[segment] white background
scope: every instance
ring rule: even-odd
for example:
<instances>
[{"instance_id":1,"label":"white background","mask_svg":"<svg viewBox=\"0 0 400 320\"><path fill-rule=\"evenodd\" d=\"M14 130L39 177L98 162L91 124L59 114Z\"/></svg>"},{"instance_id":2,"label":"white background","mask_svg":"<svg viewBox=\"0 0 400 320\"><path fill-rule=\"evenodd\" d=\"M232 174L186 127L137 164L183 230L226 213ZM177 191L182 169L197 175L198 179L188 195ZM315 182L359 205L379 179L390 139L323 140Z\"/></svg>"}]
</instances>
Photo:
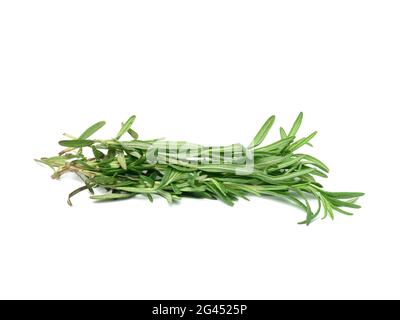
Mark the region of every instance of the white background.
<instances>
[{"instance_id":1,"label":"white background","mask_svg":"<svg viewBox=\"0 0 400 320\"><path fill-rule=\"evenodd\" d=\"M400 298L400 230L398 149L400 93L400 7L397 1L79 1L1 1L0 6L0 117L1 148L0 255L0 298L71 299L279 299ZM66 205L66 194L80 184L70 177L56 182L49 178L50 170L35 163L34 158L55 155L60 149L57 142L65 131L76 135L97 120L109 120L101 135L107 138L116 133L121 122L133 113L137 115L135 128L143 138L165 137L209 144L248 143L267 117L276 113L279 125L289 127L300 110L305 112L303 135L319 129L314 148L307 150L331 166L331 177L323 183L327 189L339 191L363 191L368 194L361 201L363 208L353 217L337 215L335 221L317 221L309 227L296 225L304 216L303 212L274 200L253 198L250 202L240 201L233 209L215 201L187 199L172 207L161 199L152 204L138 199L115 203L95 204L84 193L76 197L72 209Z\"/></svg>"}]
</instances>

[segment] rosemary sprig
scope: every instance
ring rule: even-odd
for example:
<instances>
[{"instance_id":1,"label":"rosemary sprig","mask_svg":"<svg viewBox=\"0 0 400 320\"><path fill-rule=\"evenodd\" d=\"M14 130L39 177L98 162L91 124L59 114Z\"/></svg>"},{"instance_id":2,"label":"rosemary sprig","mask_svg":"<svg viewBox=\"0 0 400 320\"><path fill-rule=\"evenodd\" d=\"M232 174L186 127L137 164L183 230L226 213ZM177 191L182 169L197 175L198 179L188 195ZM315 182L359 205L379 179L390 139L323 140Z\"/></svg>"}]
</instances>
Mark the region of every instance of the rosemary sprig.
<instances>
[{"instance_id":1,"label":"rosemary sprig","mask_svg":"<svg viewBox=\"0 0 400 320\"><path fill-rule=\"evenodd\" d=\"M334 212L349 215L353 214L347 210L361 208L356 202L364 193L354 192L326 192L315 177L327 177L329 170L325 164L313 156L297 152L303 145L308 145L318 132L297 140L297 135L302 123L303 116L301 112L288 132L280 128L281 139L260 147L275 122L274 116L267 120L247 148L237 144L232 146L210 147L186 143L155 140L138 140L138 134L130 128L135 120L135 116L130 117L121 127L114 139L105 140L91 139L93 135L105 125L104 121L92 125L76 138L70 135L64 135L70 139L59 141L60 145L66 148L60 152L58 156L36 160L51 167L54 171L53 178L58 179L65 173L72 172L78 175L83 181L84 185L71 193L68 199L70 206L72 197L82 191L89 190L92 194L91 198L98 201L104 201L126 199L139 195L144 195L152 202L154 194L163 197L170 203L177 201L183 197L191 197L221 200L230 206L240 198L248 199L249 195L274 197L283 199L294 204L306 212L306 219L299 223L308 225L319 216L334 218ZM183 148L190 149L190 154L177 156L176 150L166 149L155 149L157 161L151 161L149 156L159 141L166 146L174 145L179 151ZM119 140L127 133L132 139L124 141ZM314 210L309 201L315 199L317 205ZM95 195L93 189L102 190L100 194Z\"/></svg>"}]
</instances>

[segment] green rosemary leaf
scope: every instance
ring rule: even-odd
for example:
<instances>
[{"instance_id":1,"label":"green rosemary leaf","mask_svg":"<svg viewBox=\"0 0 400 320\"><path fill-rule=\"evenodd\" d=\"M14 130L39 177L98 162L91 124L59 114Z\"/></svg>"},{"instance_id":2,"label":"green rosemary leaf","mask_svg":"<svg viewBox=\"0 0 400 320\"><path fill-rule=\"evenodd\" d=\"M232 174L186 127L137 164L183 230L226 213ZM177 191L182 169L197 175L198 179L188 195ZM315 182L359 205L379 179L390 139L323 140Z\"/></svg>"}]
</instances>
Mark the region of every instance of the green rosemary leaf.
<instances>
[{"instance_id":1,"label":"green rosemary leaf","mask_svg":"<svg viewBox=\"0 0 400 320\"><path fill-rule=\"evenodd\" d=\"M289 137L282 139L271 144L263 147L259 148L256 149L256 154L263 153L267 153L271 152L275 150L281 150L285 148L292 143L295 138L296 137Z\"/></svg>"},{"instance_id":2,"label":"green rosemary leaf","mask_svg":"<svg viewBox=\"0 0 400 320\"><path fill-rule=\"evenodd\" d=\"M162 188L177 180L177 179L183 175L182 173L178 171L171 168L168 168L163 178L160 183L159 188Z\"/></svg>"},{"instance_id":3,"label":"green rosemary leaf","mask_svg":"<svg viewBox=\"0 0 400 320\"><path fill-rule=\"evenodd\" d=\"M137 187L116 187L113 189L123 191L131 193L142 193L144 194L149 193L153 193L157 190L155 188Z\"/></svg>"},{"instance_id":4,"label":"green rosemary leaf","mask_svg":"<svg viewBox=\"0 0 400 320\"><path fill-rule=\"evenodd\" d=\"M126 141L120 142L121 145L125 151L137 151L137 149L142 150L148 150L152 145L152 143L151 142L147 142L136 140L134 141Z\"/></svg>"},{"instance_id":5,"label":"green rosemary leaf","mask_svg":"<svg viewBox=\"0 0 400 320\"><path fill-rule=\"evenodd\" d=\"M266 137L273 125L275 121L275 116L271 116L264 124L252 141L248 148L251 149L256 147L262 143Z\"/></svg>"},{"instance_id":6,"label":"green rosemary leaf","mask_svg":"<svg viewBox=\"0 0 400 320\"><path fill-rule=\"evenodd\" d=\"M221 192L220 188L216 187L214 183L210 182L205 182L205 183L210 191L214 194L215 198L219 199L225 203L230 206L233 206L234 204L234 203L231 198L226 195L225 193Z\"/></svg>"},{"instance_id":7,"label":"green rosemary leaf","mask_svg":"<svg viewBox=\"0 0 400 320\"><path fill-rule=\"evenodd\" d=\"M247 193L257 196L261 196L261 193L256 186L241 184L243 185L233 184L228 183L228 185L231 189L236 190L244 191Z\"/></svg>"},{"instance_id":8,"label":"green rosemary leaf","mask_svg":"<svg viewBox=\"0 0 400 320\"><path fill-rule=\"evenodd\" d=\"M158 190L156 193L162 197L166 199L169 204L172 204L174 200L172 195L171 193L164 190Z\"/></svg>"},{"instance_id":9,"label":"green rosemary leaf","mask_svg":"<svg viewBox=\"0 0 400 320\"><path fill-rule=\"evenodd\" d=\"M101 121L101 122L96 123L87 129L79 136L79 140L85 140L92 136L95 133L103 127L106 123L105 121Z\"/></svg>"},{"instance_id":10,"label":"green rosemary leaf","mask_svg":"<svg viewBox=\"0 0 400 320\"><path fill-rule=\"evenodd\" d=\"M218 164L212 165L214 164L210 164L208 165L198 165L197 168L199 170L207 172L222 173L235 173L242 168L244 171L245 169L246 168L231 164Z\"/></svg>"},{"instance_id":11,"label":"green rosemary leaf","mask_svg":"<svg viewBox=\"0 0 400 320\"><path fill-rule=\"evenodd\" d=\"M209 178L209 180L226 198L227 195L227 191L223 184L212 178Z\"/></svg>"},{"instance_id":12,"label":"green rosemary leaf","mask_svg":"<svg viewBox=\"0 0 400 320\"><path fill-rule=\"evenodd\" d=\"M116 136L115 139L118 140L130 129L136 118L136 117L137 116L133 115L123 124L120 130Z\"/></svg>"},{"instance_id":13,"label":"green rosemary leaf","mask_svg":"<svg viewBox=\"0 0 400 320\"><path fill-rule=\"evenodd\" d=\"M352 199L361 197L365 195L364 193L358 192L328 192L324 191L323 193L332 198L341 199Z\"/></svg>"},{"instance_id":14,"label":"green rosemary leaf","mask_svg":"<svg viewBox=\"0 0 400 320\"><path fill-rule=\"evenodd\" d=\"M150 202L153 202L154 201L152 195L148 193L147 192L146 196Z\"/></svg>"},{"instance_id":15,"label":"green rosemary leaf","mask_svg":"<svg viewBox=\"0 0 400 320\"><path fill-rule=\"evenodd\" d=\"M84 140L77 139L75 140L65 140L59 141L59 143L61 146L74 148L78 148L90 146L94 144L95 142L91 140L87 140L83 139Z\"/></svg>"},{"instance_id":16,"label":"green rosemary leaf","mask_svg":"<svg viewBox=\"0 0 400 320\"><path fill-rule=\"evenodd\" d=\"M105 158L105 154L98 149L96 147L92 146L92 150L94 157L98 160L104 159Z\"/></svg>"},{"instance_id":17,"label":"green rosemary leaf","mask_svg":"<svg viewBox=\"0 0 400 320\"><path fill-rule=\"evenodd\" d=\"M135 196L137 194L133 193L111 193L107 194L99 195L94 195L90 197L91 199L99 201L103 201L118 200L131 198Z\"/></svg>"},{"instance_id":18,"label":"green rosemary leaf","mask_svg":"<svg viewBox=\"0 0 400 320\"><path fill-rule=\"evenodd\" d=\"M307 169L305 169L294 172L287 174L285 174L278 176L264 175L264 177L271 181L275 182L279 182L291 180L295 178L297 178L310 173L314 172L315 169L311 168Z\"/></svg>"},{"instance_id":19,"label":"green rosemary leaf","mask_svg":"<svg viewBox=\"0 0 400 320\"><path fill-rule=\"evenodd\" d=\"M329 215L333 220L334 218L333 213L330 206L329 202L323 197L321 197L321 200L323 204L324 210L324 216L323 214L322 220L326 219L328 216Z\"/></svg>"},{"instance_id":20,"label":"green rosemary leaf","mask_svg":"<svg viewBox=\"0 0 400 320\"><path fill-rule=\"evenodd\" d=\"M335 206L336 207L344 207L357 209L361 208L361 206L357 204L350 202L348 202L332 198L328 197L329 202Z\"/></svg>"},{"instance_id":21,"label":"green rosemary leaf","mask_svg":"<svg viewBox=\"0 0 400 320\"><path fill-rule=\"evenodd\" d=\"M191 192L200 193L206 191L206 186L198 186L196 187L184 187L180 188L180 191L183 192Z\"/></svg>"},{"instance_id":22,"label":"green rosemary leaf","mask_svg":"<svg viewBox=\"0 0 400 320\"><path fill-rule=\"evenodd\" d=\"M280 129L280 133L281 139L287 138L287 134L285 130L281 127Z\"/></svg>"},{"instance_id":23,"label":"green rosemary leaf","mask_svg":"<svg viewBox=\"0 0 400 320\"><path fill-rule=\"evenodd\" d=\"M312 156L303 154L300 154L296 156L298 156L303 158L311 163L315 166L324 171L327 173L329 173L329 169L323 162L316 158Z\"/></svg>"},{"instance_id":24,"label":"green rosemary leaf","mask_svg":"<svg viewBox=\"0 0 400 320\"><path fill-rule=\"evenodd\" d=\"M301 139L293 143L289 148L290 151L293 152L298 149L307 144L316 136L318 132L316 131L315 131L307 137Z\"/></svg>"},{"instance_id":25,"label":"green rosemary leaf","mask_svg":"<svg viewBox=\"0 0 400 320\"><path fill-rule=\"evenodd\" d=\"M298 131L301 126L303 118L303 113L301 112L298 116L293 125L288 135L289 136L296 136L296 135Z\"/></svg>"},{"instance_id":26,"label":"green rosemary leaf","mask_svg":"<svg viewBox=\"0 0 400 320\"><path fill-rule=\"evenodd\" d=\"M304 158L302 157L297 157L293 158L290 158L286 160L281 162L276 166L268 170L268 172L279 170L296 165L297 164Z\"/></svg>"},{"instance_id":27,"label":"green rosemary leaf","mask_svg":"<svg viewBox=\"0 0 400 320\"><path fill-rule=\"evenodd\" d=\"M313 169L312 175L317 176L324 178L328 178L328 175L327 174L323 172L318 169L314 168L312 168L306 165L306 163L302 163L301 165L303 169Z\"/></svg>"},{"instance_id":28,"label":"green rosemary leaf","mask_svg":"<svg viewBox=\"0 0 400 320\"><path fill-rule=\"evenodd\" d=\"M129 130L127 131L131 137L135 140L137 140L139 136L137 132L131 129L127 129Z\"/></svg>"},{"instance_id":29,"label":"green rosemary leaf","mask_svg":"<svg viewBox=\"0 0 400 320\"><path fill-rule=\"evenodd\" d=\"M275 165L279 164L289 159L291 155L286 155L288 156L275 156L263 157L261 158L257 157L255 161L255 167L258 168L268 168Z\"/></svg>"},{"instance_id":30,"label":"green rosemary leaf","mask_svg":"<svg viewBox=\"0 0 400 320\"><path fill-rule=\"evenodd\" d=\"M62 156L58 156L47 158L41 158L40 160L36 160L36 161L47 165L53 168L56 167L61 167L67 164L70 159L74 158L74 156L73 155L69 156L68 155L64 155Z\"/></svg>"},{"instance_id":31,"label":"green rosemary leaf","mask_svg":"<svg viewBox=\"0 0 400 320\"><path fill-rule=\"evenodd\" d=\"M263 194L271 196L282 199L294 204L295 205L304 211L308 210L307 209L306 205L304 205L301 201L291 194L287 193L283 193L278 191L264 191ZM302 224L301 222L298 224Z\"/></svg>"},{"instance_id":32,"label":"green rosemary leaf","mask_svg":"<svg viewBox=\"0 0 400 320\"><path fill-rule=\"evenodd\" d=\"M145 175L141 175L140 177L140 181L141 180L148 186L146 187L153 188L155 184L155 182L154 178L149 176L149 177Z\"/></svg>"},{"instance_id":33,"label":"green rosemary leaf","mask_svg":"<svg viewBox=\"0 0 400 320\"><path fill-rule=\"evenodd\" d=\"M100 175L95 177L94 176L93 181L97 184L98 184L102 186L109 186L114 185L117 183L117 179L114 177L107 176L103 175Z\"/></svg>"},{"instance_id":34,"label":"green rosemary leaf","mask_svg":"<svg viewBox=\"0 0 400 320\"><path fill-rule=\"evenodd\" d=\"M355 214L352 213L337 207L333 208L333 210L334 210L345 215L351 216Z\"/></svg>"},{"instance_id":35,"label":"green rosemary leaf","mask_svg":"<svg viewBox=\"0 0 400 320\"><path fill-rule=\"evenodd\" d=\"M118 152L117 155L117 160L120 165L122 169L127 170L127 165L124 153L122 152Z\"/></svg>"}]
</instances>

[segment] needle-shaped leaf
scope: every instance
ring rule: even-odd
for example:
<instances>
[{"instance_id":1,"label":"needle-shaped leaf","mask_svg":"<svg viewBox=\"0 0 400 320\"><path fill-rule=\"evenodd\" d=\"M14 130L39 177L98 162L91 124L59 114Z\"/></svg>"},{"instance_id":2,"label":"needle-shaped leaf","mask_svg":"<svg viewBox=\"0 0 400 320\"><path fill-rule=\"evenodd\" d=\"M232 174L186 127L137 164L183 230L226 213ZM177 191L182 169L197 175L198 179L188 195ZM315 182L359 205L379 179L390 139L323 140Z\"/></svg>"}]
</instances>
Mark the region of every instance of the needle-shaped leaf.
<instances>
[{"instance_id":1,"label":"needle-shaped leaf","mask_svg":"<svg viewBox=\"0 0 400 320\"><path fill-rule=\"evenodd\" d=\"M120 165L122 169L127 170L127 165L124 153L122 152L118 152L117 155L117 160Z\"/></svg>"},{"instance_id":2,"label":"needle-shaped leaf","mask_svg":"<svg viewBox=\"0 0 400 320\"><path fill-rule=\"evenodd\" d=\"M183 175L182 172L169 168L166 172L163 178L160 183L159 188L161 188L167 186L171 183L175 181L180 177Z\"/></svg>"},{"instance_id":3,"label":"needle-shaped leaf","mask_svg":"<svg viewBox=\"0 0 400 320\"><path fill-rule=\"evenodd\" d=\"M231 198L228 197L225 193L221 192L220 188L219 188L212 182L205 182L205 183L210 191L213 192L216 198L219 199L225 203L230 206L233 206L234 204Z\"/></svg>"},{"instance_id":4,"label":"needle-shaped leaf","mask_svg":"<svg viewBox=\"0 0 400 320\"><path fill-rule=\"evenodd\" d=\"M137 132L132 129L128 129L128 131L127 131L131 137L135 140L137 140L139 136Z\"/></svg>"},{"instance_id":5,"label":"needle-shaped leaf","mask_svg":"<svg viewBox=\"0 0 400 320\"><path fill-rule=\"evenodd\" d=\"M306 160L307 160L315 166L324 171L327 173L329 173L329 169L328 166L323 163L323 162L316 158L312 156L303 154L300 154L296 156L302 157Z\"/></svg>"},{"instance_id":6,"label":"needle-shaped leaf","mask_svg":"<svg viewBox=\"0 0 400 320\"><path fill-rule=\"evenodd\" d=\"M264 124L259 131L249 146L249 149L254 148L261 144L264 140L272 127L275 121L275 116L271 116Z\"/></svg>"},{"instance_id":7,"label":"needle-shaped leaf","mask_svg":"<svg viewBox=\"0 0 400 320\"><path fill-rule=\"evenodd\" d=\"M158 190L156 193L166 199L169 204L172 204L173 202L173 197L171 193L167 191L163 190Z\"/></svg>"},{"instance_id":8,"label":"needle-shaped leaf","mask_svg":"<svg viewBox=\"0 0 400 320\"><path fill-rule=\"evenodd\" d=\"M98 184L102 186L110 186L114 185L119 181L114 177L113 177L102 175L101 175L94 177L93 180L96 184Z\"/></svg>"},{"instance_id":9,"label":"needle-shaped leaf","mask_svg":"<svg viewBox=\"0 0 400 320\"><path fill-rule=\"evenodd\" d=\"M118 200L131 198L135 196L137 194L133 193L111 193L107 194L99 195L94 195L90 197L91 199L99 201L103 201Z\"/></svg>"},{"instance_id":10,"label":"needle-shaped leaf","mask_svg":"<svg viewBox=\"0 0 400 320\"><path fill-rule=\"evenodd\" d=\"M316 168L312 168L313 169L312 173L315 177L316 176L324 178L328 178L328 176L325 172L321 171L320 170ZM306 169L309 168L311 169L309 166L305 165L302 164L302 168Z\"/></svg>"},{"instance_id":11,"label":"needle-shaped leaf","mask_svg":"<svg viewBox=\"0 0 400 320\"><path fill-rule=\"evenodd\" d=\"M298 177L312 173L315 169L311 168L307 169L305 169L293 172L288 174L284 174L279 176L268 176L268 178L272 181L278 182L279 181L284 181L291 180Z\"/></svg>"},{"instance_id":12,"label":"needle-shaped leaf","mask_svg":"<svg viewBox=\"0 0 400 320\"><path fill-rule=\"evenodd\" d=\"M137 187L117 187L114 189L118 190L133 193L144 193L142 194L149 193L153 193L156 191L155 188Z\"/></svg>"},{"instance_id":13,"label":"needle-shaped leaf","mask_svg":"<svg viewBox=\"0 0 400 320\"><path fill-rule=\"evenodd\" d=\"M288 136L296 136L296 135L298 131L301 126L303 119L303 113L301 112L296 119L290 131L289 132Z\"/></svg>"},{"instance_id":14,"label":"needle-shaped leaf","mask_svg":"<svg viewBox=\"0 0 400 320\"><path fill-rule=\"evenodd\" d=\"M306 220L302 222L298 223L301 224L306 224L307 226L312 222L314 221L318 214L318 212L316 213L313 212L311 208L311 206L303 190L299 189L293 189L292 191L297 194L298 194L299 197L302 198L305 204L305 210L307 215L306 216Z\"/></svg>"},{"instance_id":15,"label":"needle-shaped leaf","mask_svg":"<svg viewBox=\"0 0 400 320\"><path fill-rule=\"evenodd\" d=\"M293 166L298 163L304 158L302 157L296 157L294 158L290 158L284 161L283 161L276 166L268 170L269 172L283 169L289 167Z\"/></svg>"},{"instance_id":16,"label":"needle-shaped leaf","mask_svg":"<svg viewBox=\"0 0 400 320\"><path fill-rule=\"evenodd\" d=\"M216 179L210 178L209 180L224 196L227 196L227 192L225 187L224 187L223 183L218 182Z\"/></svg>"},{"instance_id":17,"label":"needle-shaped leaf","mask_svg":"<svg viewBox=\"0 0 400 320\"><path fill-rule=\"evenodd\" d=\"M78 139L76 140L65 140L59 141L59 143L61 146L75 148L87 147L92 145L96 142L92 140L82 140Z\"/></svg>"},{"instance_id":18,"label":"needle-shaped leaf","mask_svg":"<svg viewBox=\"0 0 400 320\"><path fill-rule=\"evenodd\" d=\"M287 138L287 134L285 130L281 127L280 129L280 133L281 139Z\"/></svg>"},{"instance_id":19,"label":"needle-shaped leaf","mask_svg":"<svg viewBox=\"0 0 400 320\"><path fill-rule=\"evenodd\" d=\"M364 193L358 192L323 192L323 193L332 198L341 199L352 199L361 197L365 195Z\"/></svg>"},{"instance_id":20,"label":"needle-shaped leaf","mask_svg":"<svg viewBox=\"0 0 400 320\"><path fill-rule=\"evenodd\" d=\"M301 139L293 143L289 148L290 151L293 152L298 149L307 144L316 136L318 132L316 131L315 131L307 137Z\"/></svg>"},{"instance_id":21,"label":"needle-shaped leaf","mask_svg":"<svg viewBox=\"0 0 400 320\"><path fill-rule=\"evenodd\" d=\"M96 123L87 129L79 136L79 140L85 140L92 136L95 133L103 127L106 123L105 121L101 121Z\"/></svg>"},{"instance_id":22,"label":"needle-shaped leaf","mask_svg":"<svg viewBox=\"0 0 400 320\"><path fill-rule=\"evenodd\" d=\"M264 168L266 169L273 166L281 163L290 158L290 155L286 156L274 156L264 157L260 159L256 159L255 163L255 167L258 168Z\"/></svg>"},{"instance_id":23,"label":"needle-shaped leaf","mask_svg":"<svg viewBox=\"0 0 400 320\"><path fill-rule=\"evenodd\" d=\"M330 203L337 207L345 207L350 208L357 209L361 208L361 206L357 204L350 202L348 202L332 198L329 197L328 199Z\"/></svg>"},{"instance_id":24,"label":"needle-shaped leaf","mask_svg":"<svg viewBox=\"0 0 400 320\"><path fill-rule=\"evenodd\" d=\"M335 207L334 210L345 215L351 216L354 214L352 213L337 207Z\"/></svg>"},{"instance_id":25,"label":"needle-shaped leaf","mask_svg":"<svg viewBox=\"0 0 400 320\"><path fill-rule=\"evenodd\" d=\"M130 129L136 118L136 117L137 116L133 115L123 124L120 130L116 136L115 139L118 140Z\"/></svg>"},{"instance_id":26,"label":"needle-shaped leaf","mask_svg":"<svg viewBox=\"0 0 400 320\"><path fill-rule=\"evenodd\" d=\"M51 167L61 167L67 164L70 159L74 158L74 157L63 155L65 156L58 156L47 158L41 158L40 160L36 160L36 161L47 165Z\"/></svg>"},{"instance_id":27,"label":"needle-shaped leaf","mask_svg":"<svg viewBox=\"0 0 400 320\"><path fill-rule=\"evenodd\" d=\"M288 137L281 140L275 142L269 145L262 147L256 149L256 155L261 152L262 153L269 153L277 151L278 152L284 149L292 143L295 138L293 137Z\"/></svg>"},{"instance_id":28,"label":"needle-shaped leaf","mask_svg":"<svg viewBox=\"0 0 400 320\"><path fill-rule=\"evenodd\" d=\"M105 154L98 149L96 147L92 146L92 150L93 154L97 160L99 160L104 159L105 155Z\"/></svg>"},{"instance_id":29,"label":"needle-shaped leaf","mask_svg":"<svg viewBox=\"0 0 400 320\"><path fill-rule=\"evenodd\" d=\"M242 184L244 185L233 185L228 183L228 187L229 186L234 189L237 189L245 191L245 192L256 196L260 196L261 194L260 190L256 186L248 185Z\"/></svg>"}]
</instances>

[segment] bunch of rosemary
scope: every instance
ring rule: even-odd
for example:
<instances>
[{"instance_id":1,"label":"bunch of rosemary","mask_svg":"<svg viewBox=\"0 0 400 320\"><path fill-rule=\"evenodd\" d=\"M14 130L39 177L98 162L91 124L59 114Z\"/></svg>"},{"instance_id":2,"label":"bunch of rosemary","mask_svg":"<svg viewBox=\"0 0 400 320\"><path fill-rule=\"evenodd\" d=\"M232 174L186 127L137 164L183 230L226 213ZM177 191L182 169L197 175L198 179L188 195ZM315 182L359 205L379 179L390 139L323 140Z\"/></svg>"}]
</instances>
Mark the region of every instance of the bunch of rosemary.
<instances>
[{"instance_id":1,"label":"bunch of rosemary","mask_svg":"<svg viewBox=\"0 0 400 320\"><path fill-rule=\"evenodd\" d=\"M136 116L130 117L122 126L115 138L108 140L91 139L89 138L106 124L102 121L92 125L78 137L67 135L68 139L58 143L65 148L58 156L37 160L54 169L53 178L58 179L65 173L72 172L78 175L85 185L69 194L68 202L71 206L71 197L84 190L89 190L92 194L91 199L102 201L131 198L138 195L144 195L152 202L154 194L164 197L170 204L184 197L194 197L221 200L230 206L239 198L247 199L248 195L277 197L289 201L305 211L306 219L299 223L308 225L323 211L323 218L330 216L333 220L335 211L347 215L352 215L347 208L355 209L361 207L354 202L364 193L354 192L326 192L315 177L326 178L329 170L324 163L312 156L296 152L305 145L309 145L317 132L299 139L295 138L302 123L303 114L301 112L289 131L280 128L281 139L265 146L259 147L269 132L275 120L274 116L268 119L247 148L239 144L225 147L208 147L180 142L171 142L160 140L138 140L138 134L131 128ZM166 148L154 148L155 144L160 146L161 141L163 146L174 146L174 150ZM132 138L127 141L120 141L124 134L129 134ZM178 157L176 150L183 147L191 152L180 152ZM316 208L312 209L310 199L315 199L317 203ZM103 190L101 194L95 195L93 189ZM85 151L91 151L89 157Z\"/></svg>"}]
</instances>

